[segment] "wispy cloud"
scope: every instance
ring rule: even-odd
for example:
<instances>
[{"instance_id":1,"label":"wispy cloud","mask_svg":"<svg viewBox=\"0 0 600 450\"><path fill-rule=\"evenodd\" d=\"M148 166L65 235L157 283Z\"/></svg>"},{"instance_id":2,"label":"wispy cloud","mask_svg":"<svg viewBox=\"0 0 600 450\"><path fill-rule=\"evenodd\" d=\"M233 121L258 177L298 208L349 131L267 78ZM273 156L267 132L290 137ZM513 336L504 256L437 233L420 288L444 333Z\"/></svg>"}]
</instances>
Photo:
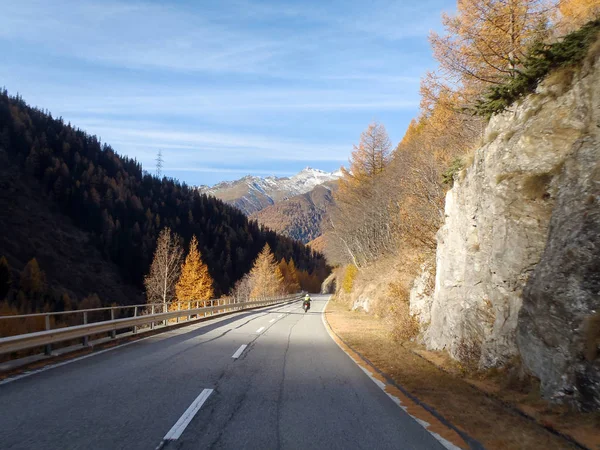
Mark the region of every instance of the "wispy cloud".
<instances>
[{"instance_id":1,"label":"wispy cloud","mask_svg":"<svg viewBox=\"0 0 600 450\"><path fill-rule=\"evenodd\" d=\"M172 172L207 174L243 173L244 166L258 174L255 162L263 159L277 170L288 173L292 164L338 165L346 159L361 131L373 118L385 122L393 140L399 140L411 117L418 111L418 78L432 63L426 38L429 29L439 26L439 10L452 8L454 0L426 0L416 3L375 0L367 6L359 0L308 0L298 3L269 0L225 0L218 2L168 2L100 0L21 0L2 2L0 18L0 54L4 55L0 71L0 85L21 93L27 101L44 108L103 138L118 150L151 166L157 149L168 150Z\"/></svg>"}]
</instances>

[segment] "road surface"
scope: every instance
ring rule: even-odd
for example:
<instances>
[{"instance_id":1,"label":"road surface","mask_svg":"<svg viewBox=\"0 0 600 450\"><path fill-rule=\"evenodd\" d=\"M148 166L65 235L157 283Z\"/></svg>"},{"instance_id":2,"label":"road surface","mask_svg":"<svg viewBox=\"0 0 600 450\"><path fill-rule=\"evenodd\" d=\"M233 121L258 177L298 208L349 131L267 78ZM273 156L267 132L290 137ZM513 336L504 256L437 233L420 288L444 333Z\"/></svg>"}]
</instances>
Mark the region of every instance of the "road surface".
<instances>
[{"instance_id":1,"label":"road surface","mask_svg":"<svg viewBox=\"0 0 600 450\"><path fill-rule=\"evenodd\" d=\"M171 331L0 385L0 448L8 449L307 449L444 449L437 440L393 402L332 340L325 329L321 316L327 296L315 296L309 313L303 313L301 302L240 313Z\"/></svg>"}]
</instances>

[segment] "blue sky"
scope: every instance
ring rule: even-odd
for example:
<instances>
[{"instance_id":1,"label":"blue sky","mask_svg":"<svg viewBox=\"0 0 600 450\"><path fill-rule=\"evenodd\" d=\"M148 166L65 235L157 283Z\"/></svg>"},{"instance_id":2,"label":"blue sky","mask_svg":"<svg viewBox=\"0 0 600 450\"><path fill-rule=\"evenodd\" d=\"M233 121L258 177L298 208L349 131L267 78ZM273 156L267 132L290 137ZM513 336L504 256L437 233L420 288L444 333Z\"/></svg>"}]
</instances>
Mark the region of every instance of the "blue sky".
<instances>
[{"instance_id":1,"label":"blue sky","mask_svg":"<svg viewBox=\"0 0 600 450\"><path fill-rule=\"evenodd\" d=\"M288 176L308 166L330 171L345 164L360 134L373 119L385 124L394 145L401 139L409 122L418 112L420 76L435 66L427 40L429 30L440 30L440 12L454 9L454 0L394 1L170 1L62 1L0 0L0 82L13 94L19 92L28 103L43 108L102 139L120 153L138 159L146 170L154 171L154 162L158 149L163 149L164 173L191 184L212 184L250 174Z\"/></svg>"}]
</instances>

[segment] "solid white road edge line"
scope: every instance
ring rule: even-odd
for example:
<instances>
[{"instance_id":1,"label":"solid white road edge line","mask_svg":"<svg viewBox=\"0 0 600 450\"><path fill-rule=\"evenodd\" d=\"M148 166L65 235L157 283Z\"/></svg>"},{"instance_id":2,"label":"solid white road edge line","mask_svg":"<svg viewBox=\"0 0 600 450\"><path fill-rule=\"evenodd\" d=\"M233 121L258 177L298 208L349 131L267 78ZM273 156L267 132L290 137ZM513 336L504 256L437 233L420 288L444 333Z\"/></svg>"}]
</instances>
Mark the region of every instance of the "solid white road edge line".
<instances>
[{"instance_id":1,"label":"solid white road edge line","mask_svg":"<svg viewBox=\"0 0 600 450\"><path fill-rule=\"evenodd\" d=\"M171 440L176 440L178 439L207 399L213 391L213 389L204 389L188 408L166 435L163 439L164 441Z\"/></svg>"},{"instance_id":2,"label":"solid white road edge line","mask_svg":"<svg viewBox=\"0 0 600 450\"><path fill-rule=\"evenodd\" d=\"M396 404L402 409L413 419L422 426L437 440L448 450L461 450L461 448L448 441L438 434L429 430L428 428L430 424L427 422L417 418L408 413L407 409L397 397L385 391L386 385L374 377L372 372L357 364L355 360L347 353L345 349L341 347L335 339L325 321L325 312L329 302L331 299L331 295L321 312L321 316L324 327L332 340L370 379Z\"/></svg>"},{"instance_id":3,"label":"solid white road edge line","mask_svg":"<svg viewBox=\"0 0 600 450\"><path fill-rule=\"evenodd\" d=\"M243 352L247 346L246 344L242 344L239 349L232 355L232 358L237 359Z\"/></svg>"},{"instance_id":4,"label":"solid white road edge line","mask_svg":"<svg viewBox=\"0 0 600 450\"><path fill-rule=\"evenodd\" d=\"M272 319L268 322L271 323L272 323L276 320L274 319Z\"/></svg>"},{"instance_id":5,"label":"solid white road edge line","mask_svg":"<svg viewBox=\"0 0 600 450\"><path fill-rule=\"evenodd\" d=\"M258 334L262 332L265 328L266 327L262 327L260 328L255 332Z\"/></svg>"}]
</instances>

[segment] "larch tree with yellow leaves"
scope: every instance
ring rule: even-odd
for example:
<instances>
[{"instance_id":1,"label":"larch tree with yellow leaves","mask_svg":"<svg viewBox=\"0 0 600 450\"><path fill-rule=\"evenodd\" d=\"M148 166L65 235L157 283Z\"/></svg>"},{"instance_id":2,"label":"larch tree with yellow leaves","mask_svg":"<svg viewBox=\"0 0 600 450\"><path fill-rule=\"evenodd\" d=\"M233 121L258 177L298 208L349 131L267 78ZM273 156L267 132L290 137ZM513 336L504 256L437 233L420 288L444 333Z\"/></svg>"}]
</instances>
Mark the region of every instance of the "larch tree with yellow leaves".
<instances>
[{"instance_id":1,"label":"larch tree with yellow leaves","mask_svg":"<svg viewBox=\"0 0 600 450\"><path fill-rule=\"evenodd\" d=\"M284 291L291 294L300 291L300 286L297 271L293 259L288 263L284 257L279 264L279 268L282 274L283 278L284 287Z\"/></svg>"},{"instance_id":2,"label":"larch tree with yellow leaves","mask_svg":"<svg viewBox=\"0 0 600 450\"><path fill-rule=\"evenodd\" d=\"M266 243L263 249L256 258L250 273L251 287L252 285L251 297L256 298L261 298L272 297L283 294L284 288L284 278L269 245Z\"/></svg>"},{"instance_id":3,"label":"larch tree with yellow leaves","mask_svg":"<svg viewBox=\"0 0 600 450\"><path fill-rule=\"evenodd\" d=\"M209 273L207 265L202 260L201 254L198 248L198 242L194 235L190 243L189 251L181 268L181 274L175 288L177 301L205 301L210 299L214 296L213 281Z\"/></svg>"}]
</instances>

